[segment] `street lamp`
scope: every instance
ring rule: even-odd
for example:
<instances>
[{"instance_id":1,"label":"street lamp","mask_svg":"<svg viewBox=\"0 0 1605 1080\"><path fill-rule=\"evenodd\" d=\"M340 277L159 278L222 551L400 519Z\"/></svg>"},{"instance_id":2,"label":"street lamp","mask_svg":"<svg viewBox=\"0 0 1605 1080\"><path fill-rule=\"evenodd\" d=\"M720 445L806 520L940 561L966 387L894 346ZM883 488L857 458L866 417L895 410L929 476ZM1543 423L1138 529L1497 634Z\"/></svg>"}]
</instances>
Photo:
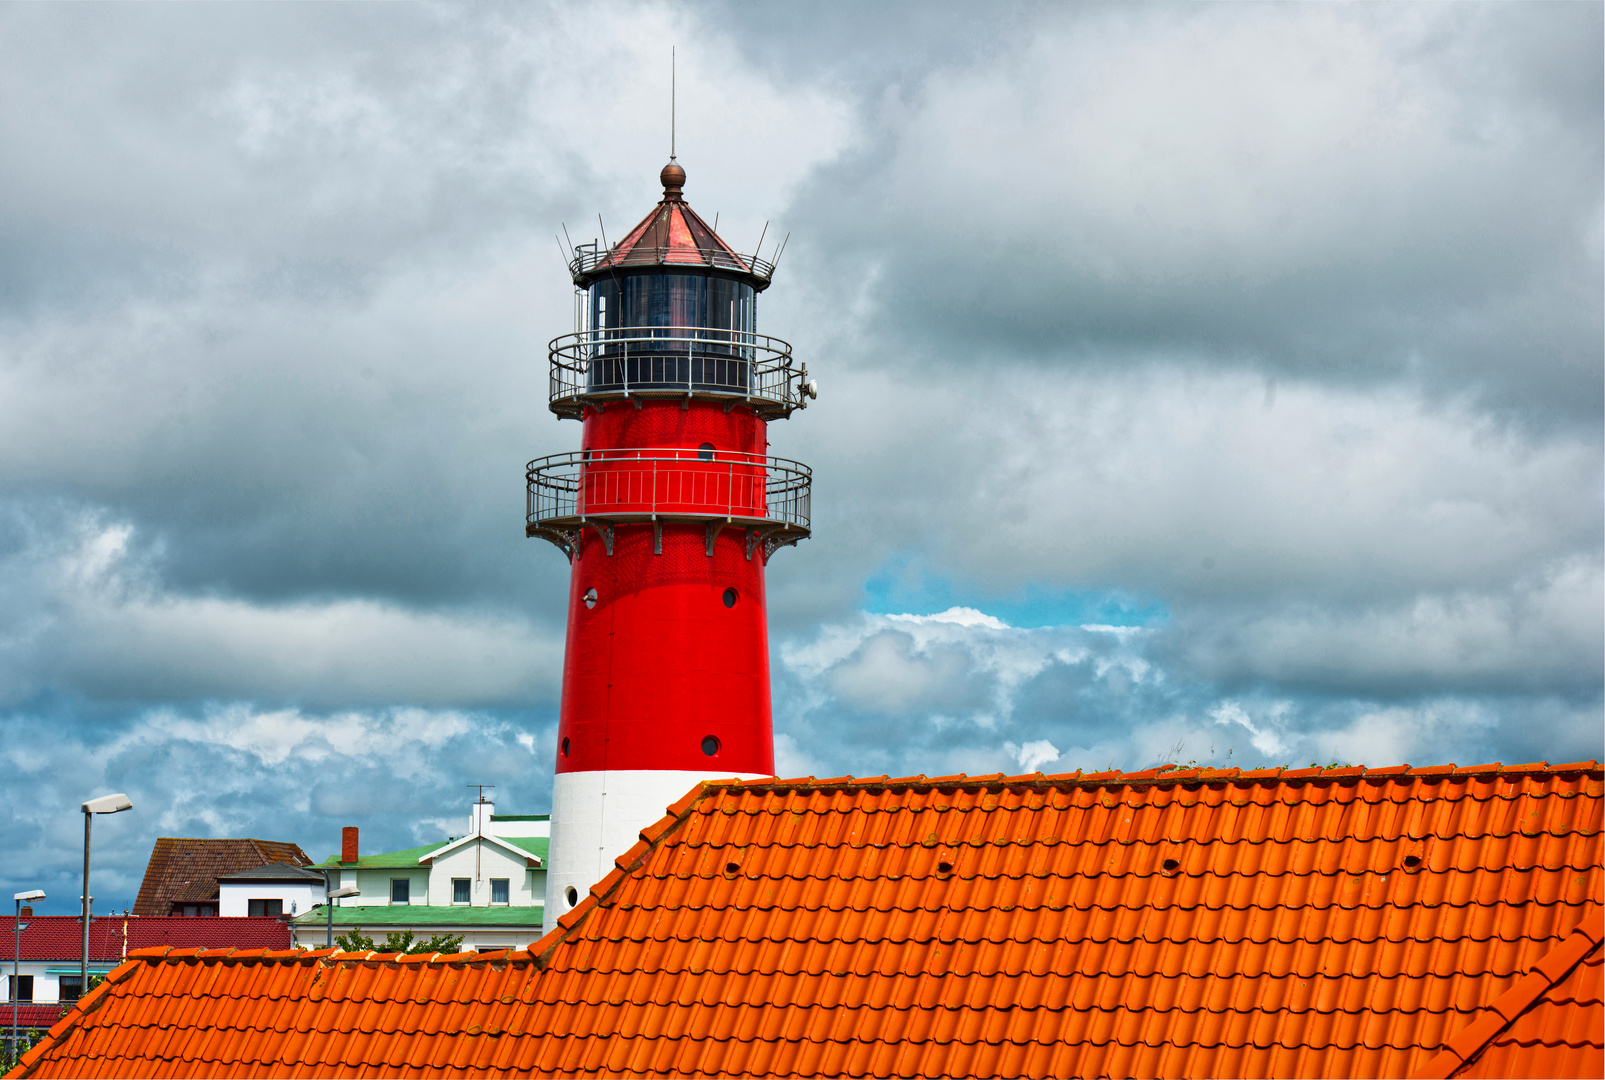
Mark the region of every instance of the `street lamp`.
<instances>
[{"instance_id":1,"label":"street lamp","mask_svg":"<svg viewBox=\"0 0 1605 1080\"><path fill-rule=\"evenodd\" d=\"M355 886L346 886L339 889L330 888L332 882L326 870L326 914L327 920L326 947L333 948L332 918L333 908L335 899L361 895L359 889Z\"/></svg>"},{"instance_id":2,"label":"street lamp","mask_svg":"<svg viewBox=\"0 0 1605 1080\"><path fill-rule=\"evenodd\" d=\"M18 991L20 971L19 961L20 953L20 934L26 924L21 923L21 911L24 900L30 903L46 899L46 893L38 889L14 894L16 909L14 928L13 973L10 990L13 1007L13 1018L11 1036L12 1057L15 1058L19 1039L19 1020Z\"/></svg>"},{"instance_id":3,"label":"street lamp","mask_svg":"<svg viewBox=\"0 0 1605 1080\"><path fill-rule=\"evenodd\" d=\"M90 851L92 818L94 814L110 814L132 809L133 805L126 794L118 793L103 796L81 803L84 816L84 857L82 906L83 934L81 981L79 990L80 998L88 993L91 907L90 884Z\"/></svg>"}]
</instances>

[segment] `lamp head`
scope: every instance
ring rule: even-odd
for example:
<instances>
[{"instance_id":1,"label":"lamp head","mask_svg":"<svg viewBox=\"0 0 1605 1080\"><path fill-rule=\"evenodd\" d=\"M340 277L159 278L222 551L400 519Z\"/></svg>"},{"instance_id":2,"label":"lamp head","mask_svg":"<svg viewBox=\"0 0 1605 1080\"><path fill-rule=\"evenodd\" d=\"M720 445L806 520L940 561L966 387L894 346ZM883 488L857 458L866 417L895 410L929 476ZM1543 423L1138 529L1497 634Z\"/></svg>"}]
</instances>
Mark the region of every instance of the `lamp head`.
<instances>
[{"instance_id":1,"label":"lamp head","mask_svg":"<svg viewBox=\"0 0 1605 1080\"><path fill-rule=\"evenodd\" d=\"M118 793L105 795L82 803L83 813L106 814L132 809L133 805L126 794Z\"/></svg>"},{"instance_id":2,"label":"lamp head","mask_svg":"<svg viewBox=\"0 0 1605 1080\"><path fill-rule=\"evenodd\" d=\"M330 899L348 897L361 895L360 890L355 886L348 886L328 892L327 895Z\"/></svg>"},{"instance_id":3,"label":"lamp head","mask_svg":"<svg viewBox=\"0 0 1605 1080\"><path fill-rule=\"evenodd\" d=\"M18 902L29 902L42 900L46 898L45 892L41 890L36 889L14 894L14 900Z\"/></svg>"}]
</instances>

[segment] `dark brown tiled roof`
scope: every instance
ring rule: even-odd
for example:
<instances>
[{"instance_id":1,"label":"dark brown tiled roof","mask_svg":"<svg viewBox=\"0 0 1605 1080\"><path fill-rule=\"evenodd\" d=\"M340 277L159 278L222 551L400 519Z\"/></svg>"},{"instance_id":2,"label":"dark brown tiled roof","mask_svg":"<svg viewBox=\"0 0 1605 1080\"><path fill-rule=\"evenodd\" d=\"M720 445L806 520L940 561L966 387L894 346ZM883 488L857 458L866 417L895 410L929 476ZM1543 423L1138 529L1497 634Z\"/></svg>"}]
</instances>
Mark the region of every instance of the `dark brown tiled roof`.
<instances>
[{"instance_id":1,"label":"dark brown tiled roof","mask_svg":"<svg viewBox=\"0 0 1605 1080\"><path fill-rule=\"evenodd\" d=\"M158 838L132 912L137 915L162 916L170 915L172 903L205 901L218 897L217 877L278 862L305 867L312 862L295 843L249 839Z\"/></svg>"}]
</instances>

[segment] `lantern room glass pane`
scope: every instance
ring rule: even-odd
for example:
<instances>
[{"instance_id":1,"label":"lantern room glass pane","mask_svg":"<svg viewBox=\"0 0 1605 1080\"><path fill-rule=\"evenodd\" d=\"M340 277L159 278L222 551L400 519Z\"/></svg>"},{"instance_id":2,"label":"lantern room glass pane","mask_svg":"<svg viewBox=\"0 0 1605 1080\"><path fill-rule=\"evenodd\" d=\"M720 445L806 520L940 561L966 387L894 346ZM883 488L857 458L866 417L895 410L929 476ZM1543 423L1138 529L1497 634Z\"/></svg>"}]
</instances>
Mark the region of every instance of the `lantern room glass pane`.
<instances>
[{"instance_id":1,"label":"lantern room glass pane","mask_svg":"<svg viewBox=\"0 0 1605 1080\"><path fill-rule=\"evenodd\" d=\"M748 338L755 326L755 290L748 284L725 277L695 272L625 273L601 279L590 285L590 322L596 337L595 359L590 362L588 384L591 389L683 389L747 394L750 390L752 350Z\"/></svg>"}]
</instances>

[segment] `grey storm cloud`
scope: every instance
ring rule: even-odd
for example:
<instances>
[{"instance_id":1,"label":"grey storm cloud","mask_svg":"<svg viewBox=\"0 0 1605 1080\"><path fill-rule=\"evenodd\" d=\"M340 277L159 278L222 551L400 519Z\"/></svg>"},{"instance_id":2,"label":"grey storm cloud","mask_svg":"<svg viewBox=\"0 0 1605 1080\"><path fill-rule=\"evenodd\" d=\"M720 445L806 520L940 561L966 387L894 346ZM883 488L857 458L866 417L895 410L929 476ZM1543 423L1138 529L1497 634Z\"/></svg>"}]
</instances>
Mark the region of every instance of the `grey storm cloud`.
<instances>
[{"instance_id":1,"label":"grey storm cloud","mask_svg":"<svg viewBox=\"0 0 1605 1080\"><path fill-rule=\"evenodd\" d=\"M547 413L544 341L571 328L573 299L554 236L616 238L651 206L668 144L668 46L678 45L679 150L690 200L738 249L791 236L759 328L790 340L823 386L819 401L770 432L773 452L814 466L814 537L768 567L778 769L816 775L1128 767L1175 759L1233 763L1600 757L1605 644L1601 22L1598 5L757 5L700 3L0 7L0 722L9 874L71 894L73 811L90 788L128 789L139 809L107 830L105 895L129 900L154 835L275 835L325 853L343 823L398 847L453 830L467 782L496 783L503 806L538 813L549 798L568 567L556 550L522 538L522 462L576 445L577 429ZM891 567L923 573L877 599Z\"/></svg>"}]
</instances>

